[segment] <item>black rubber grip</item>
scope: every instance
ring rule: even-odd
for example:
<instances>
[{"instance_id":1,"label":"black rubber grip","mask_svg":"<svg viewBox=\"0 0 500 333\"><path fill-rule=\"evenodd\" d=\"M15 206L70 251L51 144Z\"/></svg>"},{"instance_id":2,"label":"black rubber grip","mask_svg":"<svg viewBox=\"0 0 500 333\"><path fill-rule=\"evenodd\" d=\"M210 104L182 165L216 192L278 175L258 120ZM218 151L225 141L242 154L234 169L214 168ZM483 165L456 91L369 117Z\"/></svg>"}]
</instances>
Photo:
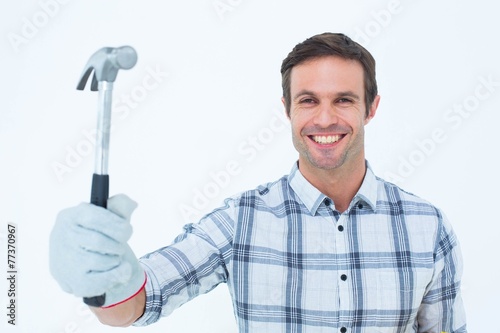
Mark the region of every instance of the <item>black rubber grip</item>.
<instances>
[{"instance_id":1,"label":"black rubber grip","mask_svg":"<svg viewBox=\"0 0 500 333\"><path fill-rule=\"evenodd\" d=\"M103 175L93 174L92 180L91 197L90 202L95 205L106 208L107 206L107 202L109 195L109 175Z\"/></svg>"},{"instance_id":2,"label":"black rubber grip","mask_svg":"<svg viewBox=\"0 0 500 333\"><path fill-rule=\"evenodd\" d=\"M106 297L104 293L103 295L91 297L84 297L83 299L84 303L90 306L97 307L102 307L105 303L105 301Z\"/></svg>"},{"instance_id":3,"label":"black rubber grip","mask_svg":"<svg viewBox=\"0 0 500 333\"><path fill-rule=\"evenodd\" d=\"M91 194L91 198L90 202L95 205L106 208L109 195L109 175L103 175L93 174L92 183ZM105 303L106 297L104 293L103 295L91 297L84 297L83 299L84 303L90 306L98 307L102 307Z\"/></svg>"}]
</instances>

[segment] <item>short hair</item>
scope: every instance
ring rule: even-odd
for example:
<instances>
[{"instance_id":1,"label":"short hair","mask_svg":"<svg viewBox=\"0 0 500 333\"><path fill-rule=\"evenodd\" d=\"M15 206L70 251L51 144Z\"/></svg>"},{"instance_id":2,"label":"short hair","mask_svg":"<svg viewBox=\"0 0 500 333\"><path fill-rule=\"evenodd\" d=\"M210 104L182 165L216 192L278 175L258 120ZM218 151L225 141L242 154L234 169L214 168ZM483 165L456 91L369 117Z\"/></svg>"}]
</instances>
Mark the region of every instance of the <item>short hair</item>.
<instances>
[{"instance_id":1,"label":"short hair","mask_svg":"<svg viewBox=\"0 0 500 333\"><path fill-rule=\"evenodd\" d=\"M366 111L366 116L368 116L370 107L374 100L378 92L375 71L375 59L365 48L342 33L323 33L311 37L296 45L293 49L283 61L281 68L283 96L285 100L287 116L290 116L291 95L290 88L290 83L291 71L293 67L306 61L311 59L329 56L334 56L357 61L362 65L364 73L364 83Z\"/></svg>"}]
</instances>

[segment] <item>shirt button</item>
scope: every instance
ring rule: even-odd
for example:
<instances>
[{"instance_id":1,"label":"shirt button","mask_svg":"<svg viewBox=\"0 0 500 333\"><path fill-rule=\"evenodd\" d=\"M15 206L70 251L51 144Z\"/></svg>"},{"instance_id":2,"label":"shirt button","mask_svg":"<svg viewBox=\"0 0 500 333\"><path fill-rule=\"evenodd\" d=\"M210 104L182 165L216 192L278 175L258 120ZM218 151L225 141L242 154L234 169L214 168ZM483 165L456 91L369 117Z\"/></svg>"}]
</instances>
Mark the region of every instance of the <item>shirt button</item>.
<instances>
[{"instance_id":1,"label":"shirt button","mask_svg":"<svg viewBox=\"0 0 500 333\"><path fill-rule=\"evenodd\" d=\"M341 280L344 281L348 280L347 279L347 275L346 274L342 274L341 276Z\"/></svg>"},{"instance_id":2,"label":"shirt button","mask_svg":"<svg viewBox=\"0 0 500 333\"><path fill-rule=\"evenodd\" d=\"M326 206L330 206L331 202L330 199L326 198L328 199L325 199L324 203Z\"/></svg>"},{"instance_id":3,"label":"shirt button","mask_svg":"<svg viewBox=\"0 0 500 333\"><path fill-rule=\"evenodd\" d=\"M359 203L357 207L360 209L363 209L363 204Z\"/></svg>"},{"instance_id":4,"label":"shirt button","mask_svg":"<svg viewBox=\"0 0 500 333\"><path fill-rule=\"evenodd\" d=\"M346 333L347 332L347 328L346 327L342 327L340 330L341 333Z\"/></svg>"},{"instance_id":5,"label":"shirt button","mask_svg":"<svg viewBox=\"0 0 500 333\"><path fill-rule=\"evenodd\" d=\"M343 230L344 232L344 227L341 225L338 226L338 231L342 232Z\"/></svg>"}]
</instances>

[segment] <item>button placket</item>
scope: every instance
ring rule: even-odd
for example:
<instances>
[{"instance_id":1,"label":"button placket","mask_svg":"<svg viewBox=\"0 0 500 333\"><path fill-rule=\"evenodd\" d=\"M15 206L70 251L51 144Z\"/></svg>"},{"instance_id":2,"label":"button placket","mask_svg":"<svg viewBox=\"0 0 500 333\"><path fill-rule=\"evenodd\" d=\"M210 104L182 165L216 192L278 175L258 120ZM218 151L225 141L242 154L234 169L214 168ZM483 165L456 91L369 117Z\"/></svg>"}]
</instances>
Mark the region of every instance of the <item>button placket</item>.
<instances>
[{"instance_id":1,"label":"button placket","mask_svg":"<svg viewBox=\"0 0 500 333\"><path fill-rule=\"evenodd\" d=\"M351 306L350 302L352 290L350 290L349 275L348 266L343 265L339 265L338 276L339 304L339 311L347 311L351 310ZM335 250L337 255L338 261L340 263L344 261L348 251L348 239L347 241L348 234L340 230L341 228L343 231L348 220L348 214L344 213L339 216L337 223L337 228L338 232L335 232L336 246Z\"/></svg>"}]
</instances>

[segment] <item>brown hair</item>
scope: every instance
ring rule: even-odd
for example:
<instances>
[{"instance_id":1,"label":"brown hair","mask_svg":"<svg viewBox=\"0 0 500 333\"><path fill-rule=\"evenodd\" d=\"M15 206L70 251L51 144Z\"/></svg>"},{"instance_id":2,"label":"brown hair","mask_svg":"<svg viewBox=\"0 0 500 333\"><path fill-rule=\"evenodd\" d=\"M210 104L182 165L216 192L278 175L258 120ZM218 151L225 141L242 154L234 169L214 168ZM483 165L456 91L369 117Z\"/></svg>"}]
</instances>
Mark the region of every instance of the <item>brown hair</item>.
<instances>
[{"instance_id":1,"label":"brown hair","mask_svg":"<svg viewBox=\"0 0 500 333\"><path fill-rule=\"evenodd\" d=\"M368 115L370 107L374 100L377 94L377 85L375 75L375 60L371 54L363 47L345 35L340 33L324 33L313 36L307 39L301 43L297 44L283 61L281 68L283 96L285 100L287 116L290 116L291 95L290 97L290 76L292 68L297 65L311 59L327 56L337 56L345 59L356 60L362 65L364 72L364 79L366 115Z\"/></svg>"}]
</instances>

